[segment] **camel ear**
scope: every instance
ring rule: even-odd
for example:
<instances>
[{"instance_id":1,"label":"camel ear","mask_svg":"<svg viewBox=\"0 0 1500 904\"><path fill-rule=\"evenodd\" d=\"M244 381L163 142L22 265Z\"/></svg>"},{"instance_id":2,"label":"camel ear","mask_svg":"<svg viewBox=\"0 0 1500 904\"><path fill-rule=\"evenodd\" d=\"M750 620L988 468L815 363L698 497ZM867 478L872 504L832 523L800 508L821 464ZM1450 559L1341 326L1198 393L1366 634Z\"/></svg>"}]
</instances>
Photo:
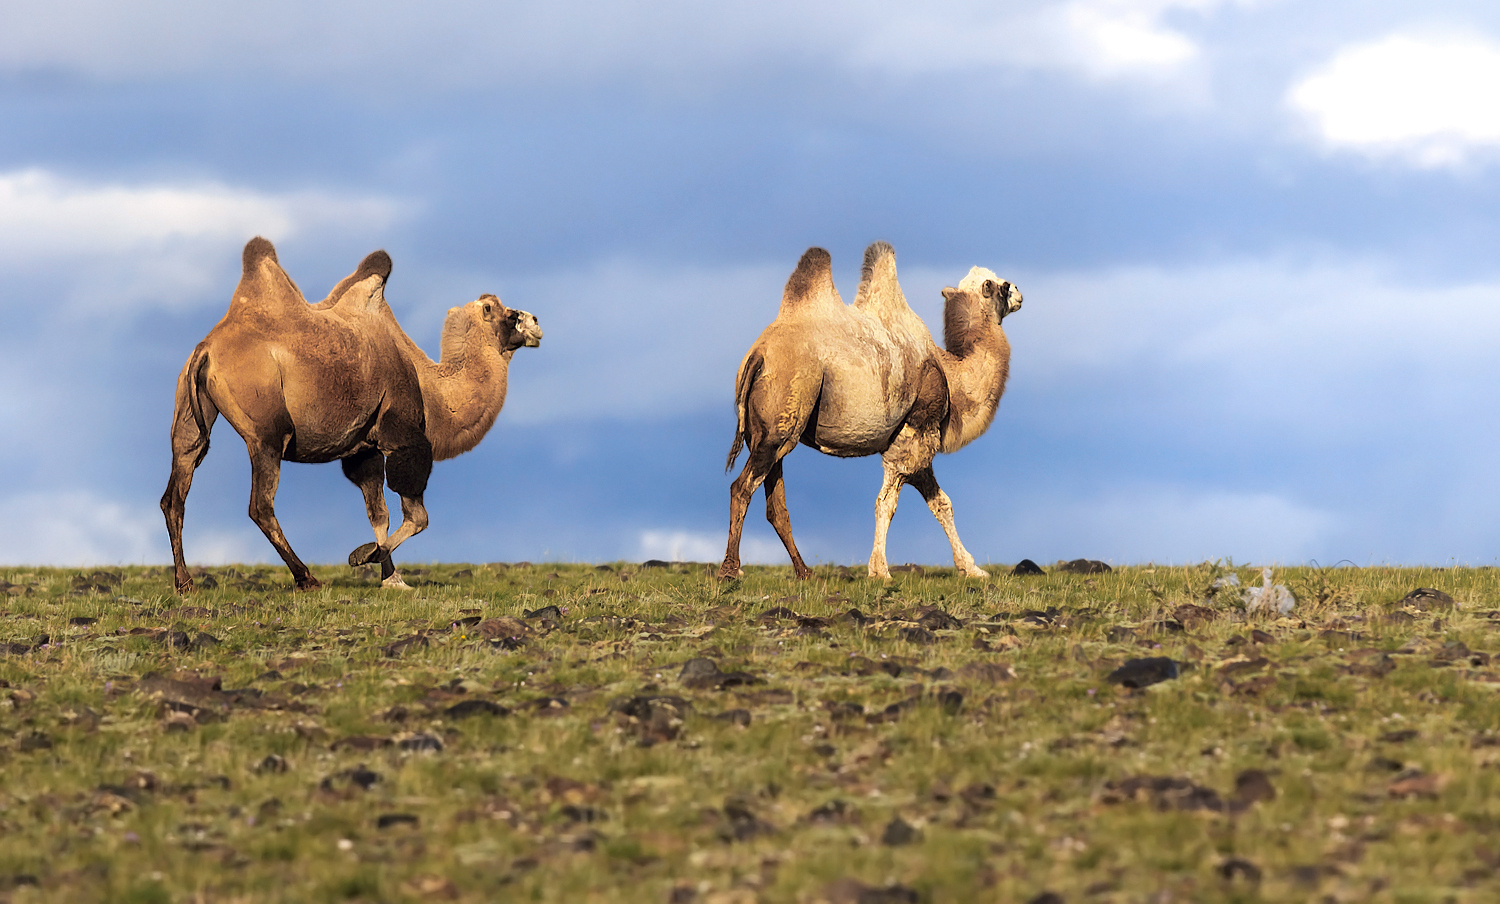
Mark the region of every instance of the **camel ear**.
<instances>
[{"instance_id":1,"label":"camel ear","mask_svg":"<svg viewBox=\"0 0 1500 904\"><path fill-rule=\"evenodd\" d=\"M947 287L941 290L941 293L945 301L950 301L956 296L960 294L960 290L952 287Z\"/></svg>"},{"instance_id":2,"label":"camel ear","mask_svg":"<svg viewBox=\"0 0 1500 904\"><path fill-rule=\"evenodd\" d=\"M997 284L992 280L986 279L982 286L982 294L984 298L990 298L994 297L998 289Z\"/></svg>"},{"instance_id":3,"label":"camel ear","mask_svg":"<svg viewBox=\"0 0 1500 904\"><path fill-rule=\"evenodd\" d=\"M505 317L508 311L496 296L487 294L479 297L480 311L483 320L488 323L492 323Z\"/></svg>"}]
</instances>

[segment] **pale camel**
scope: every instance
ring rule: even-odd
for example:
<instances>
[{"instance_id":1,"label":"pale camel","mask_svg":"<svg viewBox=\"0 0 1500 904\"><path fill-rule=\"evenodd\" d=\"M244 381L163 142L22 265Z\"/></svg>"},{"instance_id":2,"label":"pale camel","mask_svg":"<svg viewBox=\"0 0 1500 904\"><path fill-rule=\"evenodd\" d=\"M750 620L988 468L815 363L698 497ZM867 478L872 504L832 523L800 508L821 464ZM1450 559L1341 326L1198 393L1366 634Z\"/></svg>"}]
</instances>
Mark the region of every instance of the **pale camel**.
<instances>
[{"instance_id":1,"label":"pale camel","mask_svg":"<svg viewBox=\"0 0 1500 904\"><path fill-rule=\"evenodd\" d=\"M220 412L245 441L251 464L250 516L290 568L297 590L317 589L319 582L292 550L276 518L274 504L282 461L317 463L340 460L346 476L360 488L376 540L351 552L350 565L379 561L384 586L405 587L391 557L392 550L429 524L422 498L434 460L448 459L475 447L495 421L506 397L508 364L517 347L538 345L543 334L531 313L506 308L493 294L448 311L441 340L440 362L431 361L400 328L382 294L392 263L385 251L373 252L321 302L311 306L281 267L271 242L257 236L244 247L242 276L225 316L196 348L179 376L171 434L173 458L170 480L161 501L172 548L178 593L195 588L183 555L182 532L185 503L194 471L208 451L210 430ZM382 482L401 497L403 522L391 535Z\"/></svg>"},{"instance_id":2,"label":"pale camel","mask_svg":"<svg viewBox=\"0 0 1500 904\"><path fill-rule=\"evenodd\" d=\"M868 575L887 580L886 536L901 487L908 482L918 489L947 534L958 570L970 577L986 577L958 538L950 501L935 480L931 464L937 452L952 452L981 435L991 424L1008 376L1010 349L1000 321L1021 307L1022 293L987 269L974 267L956 288L945 288L944 348L937 347L925 325L909 307L897 281L894 249L879 241L865 251L861 283L852 307L844 305L832 281L830 254L821 248L809 248L786 284L778 315L751 347L740 366L736 386L738 426L725 470L731 469L743 445L748 447L748 461L731 488L730 530L720 578L741 576L739 549L744 518L751 496L764 483L768 518L789 553L798 579L812 576L793 540L782 480L782 459L800 442L837 457L882 454L885 478L876 501L876 527Z\"/></svg>"}]
</instances>

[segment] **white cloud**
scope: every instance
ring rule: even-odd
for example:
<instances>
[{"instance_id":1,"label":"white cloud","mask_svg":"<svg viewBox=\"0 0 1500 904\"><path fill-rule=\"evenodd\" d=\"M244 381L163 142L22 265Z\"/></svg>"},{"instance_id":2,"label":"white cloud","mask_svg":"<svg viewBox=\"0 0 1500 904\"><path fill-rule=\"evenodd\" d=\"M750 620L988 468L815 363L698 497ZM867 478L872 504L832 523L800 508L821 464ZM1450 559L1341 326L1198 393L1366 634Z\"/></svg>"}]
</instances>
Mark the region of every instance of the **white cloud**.
<instances>
[{"instance_id":1,"label":"white cloud","mask_svg":"<svg viewBox=\"0 0 1500 904\"><path fill-rule=\"evenodd\" d=\"M26 493L0 501L0 560L7 564L75 566L113 564L138 564L162 562L165 552L165 532L159 511L133 507L83 490L48 493Z\"/></svg>"},{"instance_id":2,"label":"white cloud","mask_svg":"<svg viewBox=\"0 0 1500 904\"><path fill-rule=\"evenodd\" d=\"M1432 400L1433 410L1485 398L1490 382L1476 380L1500 343L1500 281L1428 286L1403 279L1384 265L1349 260L1304 263L1273 257L1180 268L1131 267L1094 271L1029 271L996 261L960 261L948 266L902 266L900 275L908 300L938 338L941 334L941 287L954 284L972 264L988 265L1018 284L1027 297L1023 310L1005 322L1013 349L1012 389L1056 394L1098 384L1139 387L1120 396L1118 408L1145 412L1168 402L1239 413L1268 404L1278 421L1313 429L1335 420L1369 419L1389 409L1382 392L1416 392L1446 382L1462 389ZM750 343L774 317L789 266L662 268L613 260L574 271L507 281L502 297L537 314L548 335L541 350L516 355L504 418L516 425L593 418L657 418L716 408L731 416L733 375ZM856 274L835 260L837 283L846 302L853 298ZM417 315L435 324L442 314L435 307ZM1325 403L1335 392L1349 395L1333 409Z\"/></svg>"},{"instance_id":3,"label":"white cloud","mask_svg":"<svg viewBox=\"0 0 1500 904\"><path fill-rule=\"evenodd\" d=\"M641 560L658 559L674 562L718 562L723 559L727 534L712 534L687 530L658 529L642 531L639 536L638 555ZM741 558L745 564L788 564L790 560L779 540L751 536L747 533L742 537Z\"/></svg>"},{"instance_id":4,"label":"white cloud","mask_svg":"<svg viewBox=\"0 0 1500 904\"><path fill-rule=\"evenodd\" d=\"M1319 137L1331 147L1352 150L1379 157L1398 157L1425 168L1466 163L1476 151L1500 149L1500 43L1473 35L1413 36L1396 34L1375 42L1344 48L1318 70L1289 89L1287 103L1309 118Z\"/></svg>"},{"instance_id":5,"label":"white cloud","mask_svg":"<svg viewBox=\"0 0 1500 904\"><path fill-rule=\"evenodd\" d=\"M0 564L66 566L134 565L170 563L171 556L162 514L155 505L134 505L82 489L23 493L0 500ZM251 527L243 529L202 528L193 530L187 540L188 561L194 566L280 561L257 529Z\"/></svg>"},{"instance_id":6,"label":"white cloud","mask_svg":"<svg viewBox=\"0 0 1500 904\"><path fill-rule=\"evenodd\" d=\"M634 262L615 260L539 277L506 280L501 298L536 315L546 335L539 353L519 352L512 363L505 419L520 424L577 418L625 418L701 409L716 403L730 409L735 370L754 337L774 318L790 266L656 268ZM442 316L436 305L418 315L435 321ZM442 311L454 303L451 297L439 302Z\"/></svg>"},{"instance_id":7,"label":"white cloud","mask_svg":"<svg viewBox=\"0 0 1500 904\"><path fill-rule=\"evenodd\" d=\"M332 226L343 232L374 233L386 228L402 214L402 204L386 198L346 196L320 191L270 193L212 183L164 184L96 183L67 178L40 168L0 173L0 263L15 272L44 272L63 285L60 294L71 300L109 298L111 310L145 304L168 305L211 297L220 303L227 299L227 289L220 284L221 264L255 234L265 235L281 241Z\"/></svg>"},{"instance_id":8,"label":"white cloud","mask_svg":"<svg viewBox=\"0 0 1500 904\"><path fill-rule=\"evenodd\" d=\"M1091 497L1066 499L1048 498L1044 504L1018 506L1026 514L1014 518L1015 531L1002 536L1007 549L1040 562L1085 557L1120 563L1158 562L1164 564L1182 564L1231 557L1237 561L1276 562L1299 565L1316 556L1343 527L1335 514L1277 494L1227 491L1163 484L1111 488Z\"/></svg>"},{"instance_id":9,"label":"white cloud","mask_svg":"<svg viewBox=\"0 0 1500 904\"><path fill-rule=\"evenodd\" d=\"M964 0L912 5L890 2L805 3L779 0L758 4L707 6L687 0L611 3L567 2L539 5L457 2L436 6L399 2L325 2L313 7L281 0L234 8L171 0L145 0L127 5L101 0L12 0L0 41L0 68L23 71L56 68L107 80L168 77L192 73L307 79L350 76L364 83L472 86L537 80L592 80L628 73L711 73L773 61L826 62L907 73L972 67L1069 69L1101 77L1174 69L1199 54L1194 39L1164 21L1175 12L1208 13L1236 0L1015 0L1001 5Z\"/></svg>"}]
</instances>

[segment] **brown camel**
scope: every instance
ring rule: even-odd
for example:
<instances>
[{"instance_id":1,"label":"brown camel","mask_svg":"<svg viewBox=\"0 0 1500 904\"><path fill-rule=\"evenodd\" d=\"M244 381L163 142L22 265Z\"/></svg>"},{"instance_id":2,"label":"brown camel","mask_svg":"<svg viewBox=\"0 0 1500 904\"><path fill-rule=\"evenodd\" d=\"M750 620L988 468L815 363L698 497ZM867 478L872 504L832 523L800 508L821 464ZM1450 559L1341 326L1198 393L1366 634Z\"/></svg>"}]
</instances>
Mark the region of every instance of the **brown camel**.
<instances>
[{"instance_id":1,"label":"brown camel","mask_svg":"<svg viewBox=\"0 0 1500 904\"><path fill-rule=\"evenodd\" d=\"M543 334L532 314L507 308L492 294L448 311L441 342L440 363L431 361L400 328L382 294L392 263L385 251L373 252L321 302L311 306L280 265L271 242L257 236L244 247L242 276L225 316L196 348L179 376L171 434L173 458L170 480L161 501L172 547L177 592L188 593L195 587L185 563L181 536L185 505L194 471L208 451L210 430L220 412L245 441L251 464L250 516L288 565L299 591L321 586L287 542L273 510L282 461L318 463L340 459L345 475L361 489L376 540L351 552L350 565L380 561L383 586L405 587L390 555L401 543L428 526L422 499L433 461L454 457L476 446L494 422L506 397L508 364L517 347L538 345ZM382 482L401 497L403 522L391 535Z\"/></svg>"},{"instance_id":2,"label":"brown camel","mask_svg":"<svg viewBox=\"0 0 1500 904\"><path fill-rule=\"evenodd\" d=\"M720 578L741 576L739 549L745 513L754 492L764 483L768 518L789 553L798 579L812 576L793 540L782 480L782 460L800 441L830 455L850 458L880 453L884 463L884 480L876 502L876 528L868 575L885 580L890 577L885 551L887 533L901 487L908 482L918 489L950 539L956 567L968 577L986 577L959 540L948 496L938 487L931 465L937 452L952 452L981 435L991 423L1007 380L1010 349L1000 321L1021 307L1022 293L987 269L974 267L956 288L945 288L944 350L937 347L925 325L909 307L897 281L894 249L879 241L865 251L861 283L852 307L844 305L832 281L830 254L821 248L809 248L786 284L778 315L751 347L740 366L736 386L738 428L725 470L731 469L743 445L748 448L748 461L731 488L730 530Z\"/></svg>"}]
</instances>

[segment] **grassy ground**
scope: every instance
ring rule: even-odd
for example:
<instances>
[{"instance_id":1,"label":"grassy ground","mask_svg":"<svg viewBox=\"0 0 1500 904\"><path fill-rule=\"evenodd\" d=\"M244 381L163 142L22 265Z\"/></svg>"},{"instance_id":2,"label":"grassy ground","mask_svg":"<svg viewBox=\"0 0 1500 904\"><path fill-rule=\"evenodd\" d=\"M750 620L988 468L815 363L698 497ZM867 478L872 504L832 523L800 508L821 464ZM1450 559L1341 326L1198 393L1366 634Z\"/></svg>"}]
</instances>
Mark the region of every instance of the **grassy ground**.
<instances>
[{"instance_id":1,"label":"grassy ground","mask_svg":"<svg viewBox=\"0 0 1500 904\"><path fill-rule=\"evenodd\" d=\"M696 902L1143 901L1500 901L1500 660L1500 570L1290 569L1277 574L1300 598L1290 617L1246 616L1237 598L1206 596L1221 567L1132 567L1108 573L960 580L949 569L901 574L885 585L827 566L799 584L786 568L748 568L744 580L719 585L704 566L490 565L408 568L415 592L386 591L345 567L320 569L323 591L292 595L283 569L210 569L217 586L177 599L166 570L0 569L0 901L321 901L483 900ZM1107 680L1127 659L1170 658L1178 676L1140 689ZM1420 586L1452 596L1402 600Z\"/></svg>"}]
</instances>

